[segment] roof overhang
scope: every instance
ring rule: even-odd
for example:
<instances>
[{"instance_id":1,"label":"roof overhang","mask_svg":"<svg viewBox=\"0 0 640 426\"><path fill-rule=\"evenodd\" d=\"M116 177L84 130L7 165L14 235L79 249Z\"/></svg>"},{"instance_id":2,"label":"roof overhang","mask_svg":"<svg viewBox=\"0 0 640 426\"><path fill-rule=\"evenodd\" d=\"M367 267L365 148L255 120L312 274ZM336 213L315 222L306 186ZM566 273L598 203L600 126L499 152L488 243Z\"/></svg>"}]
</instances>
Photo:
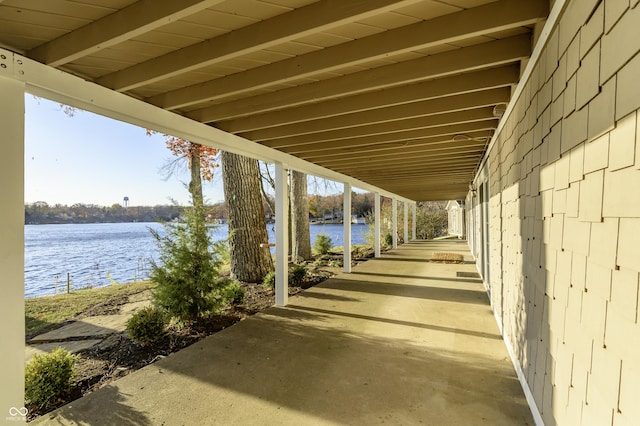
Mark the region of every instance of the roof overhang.
<instances>
[{"instance_id":1,"label":"roof overhang","mask_svg":"<svg viewBox=\"0 0 640 426\"><path fill-rule=\"evenodd\" d=\"M282 163L288 167L409 200L463 199L523 71L549 10L549 0L317 0L180 0L84 0L80 3L4 0L0 5L0 42L5 56L13 58L10 68L0 69L0 73L25 81L32 93L121 120L255 158Z\"/></svg>"}]
</instances>

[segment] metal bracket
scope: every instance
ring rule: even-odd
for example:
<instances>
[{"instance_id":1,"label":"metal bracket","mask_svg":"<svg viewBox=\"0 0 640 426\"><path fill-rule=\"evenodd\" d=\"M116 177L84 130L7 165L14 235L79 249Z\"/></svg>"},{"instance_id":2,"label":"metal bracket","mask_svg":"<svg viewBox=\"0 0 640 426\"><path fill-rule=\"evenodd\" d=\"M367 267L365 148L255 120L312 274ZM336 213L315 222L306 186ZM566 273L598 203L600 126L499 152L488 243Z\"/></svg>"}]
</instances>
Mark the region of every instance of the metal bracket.
<instances>
[{"instance_id":1,"label":"metal bracket","mask_svg":"<svg viewBox=\"0 0 640 426\"><path fill-rule=\"evenodd\" d=\"M23 65L23 60L16 57L15 53L5 49L0 49L0 75L8 77L15 78L20 80L24 80L24 75L25 73Z\"/></svg>"},{"instance_id":2,"label":"metal bracket","mask_svg":"<svg viewBox=\"0 0 640 426\"><path fill-rule=\"evenodd\" d=\"M4 49L0 49L0 75L8 77L13 77L14 55L13 53L9 51Z\"/></svg>"}]
</instances>

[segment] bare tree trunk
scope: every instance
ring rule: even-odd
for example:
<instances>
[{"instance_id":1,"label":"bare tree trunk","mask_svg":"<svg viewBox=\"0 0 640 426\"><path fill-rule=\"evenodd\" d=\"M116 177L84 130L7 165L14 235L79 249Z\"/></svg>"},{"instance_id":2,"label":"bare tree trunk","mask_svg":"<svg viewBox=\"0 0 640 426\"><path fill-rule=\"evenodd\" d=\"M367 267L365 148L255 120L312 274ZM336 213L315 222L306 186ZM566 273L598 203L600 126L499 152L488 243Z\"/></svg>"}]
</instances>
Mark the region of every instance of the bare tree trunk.
<instances>
[{"instance_id":1,"label":"bare tree trunk","mask_svg":"<svg viewBox=\"0 0 640 426\"><path fill-rule=\"evenodd\" d=\"M268 248L261 248L259 244L268 242L268 238L260 189L260 175L257 161L246 157L222 151L221 157L224 192L228 207L228 220L230 240L231 273L236 279L247 282L260 282L268 272L273 271L273 262Z\"/></svg>"},{"instance_id":2,"label":"bare tree trunk","mask_svg":"<svg viewBox=\"0 0 640 426\"><path fill-rule=\"evenodd\" d=\"M193 205L202 212L204 211L202 182L200 156L199 145L190 142L190 151L189 155L191 179L189 185L189 192L191 193Z\"/></svg>"},{"instance_id":3,"label":"bare tree trunk","mask_svg":"<svg viewBox=\"0 0 640 426\"><path fill-rule=\"evenodd\" d=\"M290 182L291 218L292 252L292 258L294 261L303 260L309 260L311 257L311 249L309 225L309 203L307 191L307 174L292 170Z\"/></svg>"},{"instance_id":4,"label":"bare tree trunk","mask_svg":"<svg viewBox=\"0 0 640 426\"><path fill-rule=\"evenodd\" d=\"M193 231L200 237L193 240L195 241L206 241L206 235L207 231L205 223L204 203L201 168L200 150L200 146L191 142L190 141L189 150L190 171L191 177L188 188L192 198L194 221Z\"/></svg>"}]
</instances>

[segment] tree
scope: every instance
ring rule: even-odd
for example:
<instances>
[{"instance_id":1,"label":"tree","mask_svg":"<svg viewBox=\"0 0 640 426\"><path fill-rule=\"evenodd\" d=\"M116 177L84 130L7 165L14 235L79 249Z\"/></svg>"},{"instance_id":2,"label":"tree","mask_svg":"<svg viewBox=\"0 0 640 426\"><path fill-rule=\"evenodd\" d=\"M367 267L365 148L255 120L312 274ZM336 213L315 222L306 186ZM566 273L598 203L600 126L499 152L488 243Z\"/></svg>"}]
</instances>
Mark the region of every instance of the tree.
<instances>
[{"instance_id":1,"label":"tree","mask_svg":"<svg viewBox=\"0 0 640 426\"><path fill-rule=\"evenodd\" d=\"M164 134L165 142L167 147L176 158L175 160L168 163L163 167L164 174L167 178L174 174L176 170L182 166L185 161L190 172L190 180L188 188L192 198L193 206L200 212L204 214L204 200L202 186L202 180L211 181L213 180L215 168L219 167L217 160L218 150L211 147L197 144L185 139L166 134ZM157 133L147 129L147 136Z\"/></svg>"},{"instance_id":2,"label":"tree","mask_svg":"<svg viewBox=\"0 0 640 426\"><path fill-rule=\"evenodd\" d=\"M307 179L307 175L301 172L291 170L289 181L289 253L294 261L303 260L309 260L311 257L311 245L309 227L309 222L310 202L308 196ZM264 188L266 182L275 192L275 180L270 171L269 166L265 163L261 162L262 193L266 203L270 208L272 212L275 212L275 200L267 194Z\"/></svg>"},{"instance_id":3,"label":"tree","mask_svg":"<svg viewBox=\"0 0 640 426\"><path fill-rule=\"evenodd\" d=\"M292 258L294 261L303 260L309 260L311 257L311 247L309 225L309 201L307 193L307 174L292 170L290 178L291 222L291 228L292 242L291 246L292 252Z\"/></svg>"},{"instance_id":4,"label":"tree","mask_svg":"<svg viewBox=\"0 0 640 426\"><path fill-rule=\"evenodd\" d=\"M221 155L223 186L228 210L229 239L232 276L239 280L247 282L260 282L274 268L269 248L261 248L259 244L268 242L263 204L261 197L259 165L257 161L243 156L224 151Z\"/></svg>"},{"instance_id":5,"label":"tree","mask_svg":"<svg viewBox=\"0 0 640 426\"><path fill-rule=\"evenodd\" d=\"M204 215L200 207L194 205L192 209L186 211L184 223L165 223L166 235L162 236L154 229L148 228L157 241L160 249L160 263L152 262L151 280L156 284L154 291L154 304L167 312L172 316L184 321L194 321L199 318L215 312L223 302L223 289L230 284L228 280L220 277L219 270L221 263L221 243L212 244L211 240L203 220Z\"/></svg>"}]
</instances>

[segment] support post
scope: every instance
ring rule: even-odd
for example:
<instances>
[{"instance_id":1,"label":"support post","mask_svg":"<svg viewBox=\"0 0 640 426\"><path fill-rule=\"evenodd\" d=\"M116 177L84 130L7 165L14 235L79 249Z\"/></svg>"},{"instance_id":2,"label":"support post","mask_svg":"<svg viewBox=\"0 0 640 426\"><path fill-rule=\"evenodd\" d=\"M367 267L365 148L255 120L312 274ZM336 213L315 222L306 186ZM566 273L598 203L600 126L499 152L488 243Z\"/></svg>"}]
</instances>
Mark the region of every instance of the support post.
<instances>
[{"instance_id":1,"label":"support post","mask_svg":"<svg viewBox=\"0 0 640 426\"><path fill-rule=\"evenodd\" d=\"M392 198L392 247L393 249L397 249L398 245L397 225L397 200L394 196L394 198Z\"/></svg>"},{"instance_id":2,"label":"support post","mask_svg":"<svg viewBox=\"0 0 640 426\"><path fill-rule=\"evenodd\" d=\"M408 201L404 201L403 204L403 243L406 244L409 242L408 221Z\"/></svg>"},{"instance_id":3,"label":"support post","mask_svg":"<svg viewBox=\"0 0 640 426\"><path fill-rule=\"evenodd\" d=\"M0 233L2 240L0 247L0 271L2 271L0 306L0 315L3 325L0 329L0 359L2 363L0 370L0 418L4 419L7 415L13 421L25 421L26 417L22 415L24 403L24 353L25 349L24 282L24 138L25 88L24 83L3 76L4 70L11 71L13 64L13 56L3 54L0 58L0 94L0 127L2 134L0 141L2 152L0 156L0 182L2 182L2 208L0 208Z\"/></svg>"},{"instance_id":4,"label":"support post","mask_svg":"<svg viewBox=\"0 0 640 426\"><path fill-rule=\"evenodd\" d=\"M275 162L275 169L276 217L276 254L275 277L276 306L285 306L288 302L288 209L288 201L287 196L288 192L287 183L287 170L281 162Z\"/></svg>"},{"instance_id":5,"label":"support post","mask_svg":"<svg viewBox=\"0 0 640 426\"><path fill-rule=\"evenodd\" d=\"M381 201L380 193L376 192L374 195L374 257L378 259L381 255L380 241L381 237L380 227L381 223L380 219Z\"/></svg>"},{"instance_id":6,"label":"support post","mask_svg":"<svg viewBox=\"0 0 640 426\"><path fill-rule=\"evenodd\" d=\"M417 213L417 203L414 202L412 212L412 240L416 240L417 238L417 223L416 219Z\"/></svg>"},{"instance_id":7,"label":"support post","mask_svg":"<svg viewBox=\"0 0 640 426\"><path fill-rule=\"evenodd\" d=\"M343 241L343 269L345 273L351 273L351 197L351 185L348 183L344 183L344 191L343 214L343 230L344 234Z\"/></svg>"}]
</instances>

